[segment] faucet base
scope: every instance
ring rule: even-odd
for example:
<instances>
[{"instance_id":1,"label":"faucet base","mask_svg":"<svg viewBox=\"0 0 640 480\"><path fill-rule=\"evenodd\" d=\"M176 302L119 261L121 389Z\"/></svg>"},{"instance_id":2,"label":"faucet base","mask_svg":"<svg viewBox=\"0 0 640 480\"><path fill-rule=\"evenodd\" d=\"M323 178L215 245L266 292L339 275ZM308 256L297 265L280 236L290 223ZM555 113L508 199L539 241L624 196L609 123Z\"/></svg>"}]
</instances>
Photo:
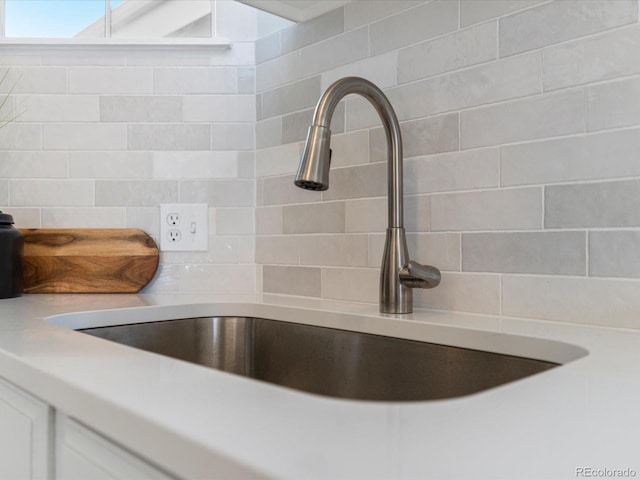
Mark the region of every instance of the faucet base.
<instances>
[{"instance_id":1,"label":"faucet base","mask_svg":"<svg viewBox=\"0 0 640 480\"><path fill-rule=\"evenodd\" d=\"M401 314L413 313L413 301L412 288L403 284L400 278L400 272L402 268L409 264L409 258L405 230L404 228L387 228L386 233L386 239L382 262L380 278L380 313Z\"/></svg>"}]
</instances>

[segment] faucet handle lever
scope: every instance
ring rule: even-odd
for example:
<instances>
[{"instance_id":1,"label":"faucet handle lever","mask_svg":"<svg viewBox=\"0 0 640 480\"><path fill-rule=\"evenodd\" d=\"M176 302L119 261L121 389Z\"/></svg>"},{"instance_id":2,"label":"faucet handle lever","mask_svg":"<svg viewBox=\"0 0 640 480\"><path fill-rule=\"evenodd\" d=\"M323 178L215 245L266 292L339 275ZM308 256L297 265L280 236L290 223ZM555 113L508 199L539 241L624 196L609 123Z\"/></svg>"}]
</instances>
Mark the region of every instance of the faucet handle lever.
<instances>
[{"instance_id":1,"label":"faucet handle lever","mask_svg":"<svg viewBox=\"0 0 640 480\"><path fill-rule=\"evenodd\" d=\"M436 287L440 283L441 277L440 271L435 267L426 265L422 265L411 260L409 263L400 269L399 275L401 283L406 286L412 288L420 288L427 289Z\"/></svg>"}]
</instances>

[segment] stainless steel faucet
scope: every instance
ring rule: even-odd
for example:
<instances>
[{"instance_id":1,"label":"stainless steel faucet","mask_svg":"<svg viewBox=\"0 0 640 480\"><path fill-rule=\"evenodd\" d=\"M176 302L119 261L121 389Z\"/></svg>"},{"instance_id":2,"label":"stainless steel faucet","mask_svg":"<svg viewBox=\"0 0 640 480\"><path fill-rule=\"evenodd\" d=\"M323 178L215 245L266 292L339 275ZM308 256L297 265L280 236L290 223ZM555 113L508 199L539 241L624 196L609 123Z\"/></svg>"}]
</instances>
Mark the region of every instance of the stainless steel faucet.
<instances>
[{"instance_id":1,"label":"stainless steel faucet","mask_svg":"<svg viewBox=\"0 0 640 480\"><path fill-rule=\"evenodd\" d=\"M388 151L388 227L386 231L386 242L382 260L380 280L380 312L398 314L412 313L413 307L412 288L433 288L439 284L441 276L437 267L425 266L409 260L403 217L403 183L402 144L400 128L396 115L390 103L384 94L376 85L365 79L357 77L347 77L334 82L322 95L315 109L313 124L309 129L305 146L295 180L295 185L301 188L313 190L327 190L329 186L329 171L331 158L330 141L331 132L329 126L334 111L340 100L348 94L358 94L364 97L374 106L382 121L387 139Z\"/></svg>"}]
</instances>

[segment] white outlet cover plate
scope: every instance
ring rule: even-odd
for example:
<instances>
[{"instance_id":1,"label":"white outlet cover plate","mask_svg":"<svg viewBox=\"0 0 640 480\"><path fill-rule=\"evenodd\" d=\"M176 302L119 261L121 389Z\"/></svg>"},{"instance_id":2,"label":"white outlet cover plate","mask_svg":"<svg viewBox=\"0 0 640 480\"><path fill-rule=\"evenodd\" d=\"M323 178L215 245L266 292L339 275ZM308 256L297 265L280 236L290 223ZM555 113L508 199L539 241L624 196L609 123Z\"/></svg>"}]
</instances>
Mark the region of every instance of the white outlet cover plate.
<instances>
[{"instance_id":1,"label":"white outlet cover plate","mask_svg":"<svg viewBox=\"0 0 640 480\"><path fill-rule=\"evenodd\" d=\"M208 251L208 204L160 204L160 247L161 251ZM179 239L172 242L171 237ZM180 235L175 235L176 229Z\"/></svg>"}]
</instances>

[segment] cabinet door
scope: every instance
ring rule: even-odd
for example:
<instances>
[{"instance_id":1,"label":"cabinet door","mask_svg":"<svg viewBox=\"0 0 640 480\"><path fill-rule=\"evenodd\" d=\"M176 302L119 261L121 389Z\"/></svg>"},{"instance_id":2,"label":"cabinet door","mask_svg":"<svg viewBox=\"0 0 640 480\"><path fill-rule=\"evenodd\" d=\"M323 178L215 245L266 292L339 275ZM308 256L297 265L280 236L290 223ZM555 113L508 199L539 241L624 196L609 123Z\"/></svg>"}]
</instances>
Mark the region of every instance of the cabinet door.
<instances>
[{"instance_id":1,"label":"cabinet door","mask_svg":"<svg viewBox=\"0 0 640 480\"><path fill-rule=\"evenodd\" d=\"M4 380L0 379L0 479L29 480L49 480L53 478L52 471L52 423L53 413L51 407Z\"/></svg>"},{"instance_id":2,"label":"cabinet door","mask_svg":"<svg viewBox=\"0 0 640 480\"><path fill-rule=\"evenodd\" d=\"M160 471L121 447L85 427L79 423L59 412L56 412L56 480L174 480L176 479Z\"/></svg>"}]
</instances>

